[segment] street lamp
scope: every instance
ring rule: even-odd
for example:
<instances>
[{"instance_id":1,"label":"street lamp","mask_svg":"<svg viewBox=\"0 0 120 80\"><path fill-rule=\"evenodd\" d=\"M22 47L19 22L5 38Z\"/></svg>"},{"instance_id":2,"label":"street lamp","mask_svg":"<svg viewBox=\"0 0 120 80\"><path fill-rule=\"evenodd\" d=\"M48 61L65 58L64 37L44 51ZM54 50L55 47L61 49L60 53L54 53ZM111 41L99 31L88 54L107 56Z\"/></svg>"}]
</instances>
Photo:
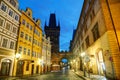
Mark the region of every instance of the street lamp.
<instances>
[{"instance_id":1,"label":"street lamp","mask_svg":"<svg viewBox=\"0 0 120 80\"><path fill-rule=\"evenodd\" d=\"M15 58L18 60L21 56L21 54L20 53L16 53Z\"/></svg>"}]
</instances>

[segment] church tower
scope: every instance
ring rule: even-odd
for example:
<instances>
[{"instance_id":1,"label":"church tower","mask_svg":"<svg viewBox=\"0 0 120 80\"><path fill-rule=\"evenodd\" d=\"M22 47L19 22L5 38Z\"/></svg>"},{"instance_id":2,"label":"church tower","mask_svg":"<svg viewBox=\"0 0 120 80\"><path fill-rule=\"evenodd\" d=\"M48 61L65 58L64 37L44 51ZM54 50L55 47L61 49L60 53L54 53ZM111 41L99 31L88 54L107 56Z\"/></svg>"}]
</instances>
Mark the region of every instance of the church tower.
<instances>
[{"instance_id":1,"label":"church tower","mask_svg":"<svg viewBox=\"0 0 120 80\"><path fill-rule=\"evenodd\" d=\"M56 23L56 17L54 13L52 13L51 15L50 13L49 24L47 27L46 22L45 23L45 28L44 26L45 33L47 37L50 37L52 48L51 46L51 51L52 53L56 53L59 52L59 41L60 37L59 39L60 35L60 25L59 21L57 26Z\"/></svg>"}]
</instances>

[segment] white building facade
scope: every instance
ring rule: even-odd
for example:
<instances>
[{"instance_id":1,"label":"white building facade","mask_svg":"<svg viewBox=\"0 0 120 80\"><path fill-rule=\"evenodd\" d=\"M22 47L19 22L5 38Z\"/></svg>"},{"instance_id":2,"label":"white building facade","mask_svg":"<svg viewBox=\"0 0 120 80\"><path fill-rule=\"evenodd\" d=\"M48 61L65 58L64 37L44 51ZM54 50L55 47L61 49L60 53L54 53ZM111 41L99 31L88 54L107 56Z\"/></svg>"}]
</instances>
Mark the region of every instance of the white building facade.
<instances>
[{"instance_id":1,"label":"white building facade","mask_svg":"<svg viewBox=\"0 0 120 80\"><path fill-rule=\"evenodd\" d=\"M0 3L0 75L5 76L12 76L12 72L14 67L13 64L14 66L15 53L17 40L19 27L19 19L21 14L18 9L18 1L16 0L1 0Z\"/></svg>"}]
</instances>

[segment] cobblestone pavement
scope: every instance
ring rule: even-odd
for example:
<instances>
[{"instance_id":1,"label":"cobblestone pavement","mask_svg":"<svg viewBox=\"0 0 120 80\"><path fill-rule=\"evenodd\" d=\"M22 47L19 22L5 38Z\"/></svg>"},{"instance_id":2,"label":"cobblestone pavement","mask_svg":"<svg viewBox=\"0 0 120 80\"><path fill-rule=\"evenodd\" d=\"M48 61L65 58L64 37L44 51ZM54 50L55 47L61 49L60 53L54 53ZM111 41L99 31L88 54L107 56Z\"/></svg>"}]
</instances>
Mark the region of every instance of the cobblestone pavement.
<instances>
[{"instance_id":1,"label":"cobblestone pavement","mask_svg":"<svg viewBox=\"0 0 120 80\"><path fill-rule=\"evenodd\" d=\"M40 75L24 76L18 77L0 77L0 80L85 80L74 73L75 72L70 71L62 70L64 71L56 72L52 72Z\"/></svg>"}]
</instances>

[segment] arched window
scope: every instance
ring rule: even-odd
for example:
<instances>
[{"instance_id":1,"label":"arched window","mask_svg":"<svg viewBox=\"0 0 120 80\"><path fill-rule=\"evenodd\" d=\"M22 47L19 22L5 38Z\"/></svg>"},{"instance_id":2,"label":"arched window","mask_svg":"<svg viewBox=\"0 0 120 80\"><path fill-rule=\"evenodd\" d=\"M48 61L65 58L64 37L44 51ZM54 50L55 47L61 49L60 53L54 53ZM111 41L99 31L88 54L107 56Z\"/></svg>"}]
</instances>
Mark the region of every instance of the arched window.
<instances>
[{"instance_id":1,"label":"arched window","mask_svg":"<svg viewBox=\"0 0 120 80\"><path fill-rule=\"evenodd\" d=\"M16 2L14 0L10 0L10 2L15 8L16 6Z\"/></svg>"}]
</instances>

